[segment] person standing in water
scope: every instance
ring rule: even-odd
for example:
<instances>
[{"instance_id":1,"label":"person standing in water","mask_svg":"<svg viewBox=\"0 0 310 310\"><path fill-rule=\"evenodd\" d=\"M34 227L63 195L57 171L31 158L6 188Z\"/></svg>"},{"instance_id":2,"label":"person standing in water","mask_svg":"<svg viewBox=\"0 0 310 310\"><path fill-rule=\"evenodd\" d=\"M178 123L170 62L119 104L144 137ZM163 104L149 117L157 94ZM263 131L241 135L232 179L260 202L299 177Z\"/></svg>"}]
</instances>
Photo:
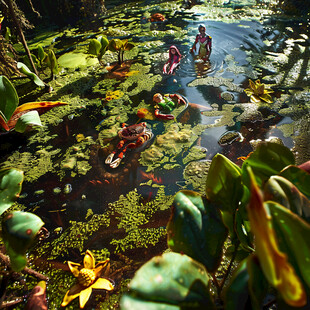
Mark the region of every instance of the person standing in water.
<instances>
[{"instance_id":1,"label":"person standing in water","mask_svg":"<svg viewBox=\"0 0 310 310\"><path fill-rule=\"evenodd\" d=\"M198 53L200 59L201 58L204 62L208 61L212 51L212 40L211 36L207 35L206 32L206 26L202 24L200 24L198 28L199 32L199 34L197 34L195 41L191 49L190 50L191 54L194 51L196 51L196 44L199 42L200 45Z\"/></svg>"},{"instance_id":2,"label":"person standing in water","mask_svg":"<svg viewBox=\"0 0 310 310\"><path fill-rule=\"evenodd\" d=\"M163 68L163 73L166 74L173 74L175 69L176 69L180 62L182 56L177 47L173 45L169 47L169 58L167 62L165 64Z\"/></svg>"}]
</instances>

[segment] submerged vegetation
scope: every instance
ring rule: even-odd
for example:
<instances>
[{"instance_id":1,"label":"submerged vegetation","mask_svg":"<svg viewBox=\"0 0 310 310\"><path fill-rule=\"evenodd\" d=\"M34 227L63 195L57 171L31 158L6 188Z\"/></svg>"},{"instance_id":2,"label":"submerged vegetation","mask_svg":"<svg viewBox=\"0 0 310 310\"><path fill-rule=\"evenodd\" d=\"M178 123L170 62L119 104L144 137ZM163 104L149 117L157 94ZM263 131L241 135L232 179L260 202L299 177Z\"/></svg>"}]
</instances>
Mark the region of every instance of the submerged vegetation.
<instances>
[{"instance_id":1,"label":"submerged vegetation","mask_svg":"<svg viewBox=\"0 0 310 310\"><path fill-rule=\"evenodd\" d=\"M1 151L0 174L1 247L0 256L1 307L53 309L156 309L244 309L308 307L310 284L308 275L310 186L309 175L309 9L303 0L255 1L154 1L132 2L92 0L30 0L2 0L0 4L0 144ZM189 103L173 109L171 118L155 119L154 114L153 94L181 94ZM200 62L188 52L201 22L214 42L210 62ZM173 76L163 76L162 71L171 45L177 46L182 54L180 65ZM113 169L105 162L110 153L120 157L120 165ZM146 136L135 132L141 122L155 135Z\"/></svg>"}]
</instances>

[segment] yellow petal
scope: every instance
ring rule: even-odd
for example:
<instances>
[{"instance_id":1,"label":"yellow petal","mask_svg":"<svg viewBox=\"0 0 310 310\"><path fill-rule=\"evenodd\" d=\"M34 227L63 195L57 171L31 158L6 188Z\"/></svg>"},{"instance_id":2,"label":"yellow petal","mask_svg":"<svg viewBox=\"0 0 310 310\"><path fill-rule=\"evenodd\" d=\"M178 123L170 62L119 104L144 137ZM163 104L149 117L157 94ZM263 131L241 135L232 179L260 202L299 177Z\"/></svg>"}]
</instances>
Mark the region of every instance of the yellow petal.
<instances>
[{"instance_id":1,"label":"yellow petal","mask_svg":"<svg viewBox=\"0 0 310 310\"><path fill-rule=\"evenodd\" d=\"M81 291L79 299L80 307L80 308L84 308L84 307L88 300L92 292L92 287L90 286Z\"/></svg>"},{"instance_id":2,"label":"yellow petal","mask_svg":"<svg viewBox=\"0 0 310 310\"><path fill-rule=\"evenodd\" d=\"M261 192L256 183L255 179L251 170L248 169L251 179L251 198L248 207L248 213L252 231L255 237L256 253L258 257L265 276L269 283L277 289L286 303L292 306L302 306L306 304L306 295L302 284L295 271L288 261L286 253L281 252L278 246L275 232L273 228L271 218L266 209L263 202L263 198Z\"/></svg>"},{"instance_id":3,"label":"yellow petal","mask_svg":"<svg viewBox=\"0 0 310 310\"><path fill-rule=\"evenodd\" d=\"M74 299L79 296L83 288L81 285L77 284L72 287L71 288L71 289L67 291L66 295L65 295L62 303L61 306L65 307L67 305Z\"/></svg>"},{"instance_id":4,"label":"yellow petal","mask_svg":"<svg viewBox=\"0 0 310 310\"><path fill-rule=\"evenodd\" d=\"M257 103L261 101L259 97L253 94L250 98L250 101L254 103Z\"/></svg>"},{"instance_id":5,"label":"yellow petal","mask_svg":"<svg viewBox=\"0 0 310 310\"><path fill-rule=\"evenodd\" d=\"M77 276L78 278L79 272L79 270L81 266L80 264L69 261L68 260L68 265L70 270L76 278Z\"/></svg>"},{"instance_id":6,"label":"yellow petal","mask_svg":"<svg viewBox=\"0 0 310 310\"><path fill-rule=\"evenodd\" d=\"M105 276L106 274L106 277L109 273L110 267L110 263L108 258L107 260L100 262L97 263L94 269L94 270L96 277L100 277L101 273L101 272L105 267L106 269L104 273Z\"/></svg>"},{"instance_id":7,"label":"yellow petal","mask_svg":"<svg viewBox=\"0 0 310 310\"><path fill-rule=\"evenodd\" d=\"M267 93L266 93L262 95L260 95L260 97L261 99L268 103L272 103L273 101L271 96Z\"/></svg>"},{"instance_id":8,"label":"yellow petal","mask_svg":"<svg viewBox=\"0 0 310 310\"><path fill-rule=\"evenodd\" d=\"M90 252L92 251L87 250L85 255L84 258L84 268L90 269L94 269L95 267L95 258L94 258L92 253Z\"/></svg>"},{"instance_id":9,"label":"yellow petal","mask_svg":"<svg viewBox=\"0 0 310 310\"><path fill-rule=\"evenodd\" d=\"M103 278L99 278L90 286L94 289L104 289L110 291L114 289L114 287L112 283L108 280Z\"/></svg>"}]
</instances>

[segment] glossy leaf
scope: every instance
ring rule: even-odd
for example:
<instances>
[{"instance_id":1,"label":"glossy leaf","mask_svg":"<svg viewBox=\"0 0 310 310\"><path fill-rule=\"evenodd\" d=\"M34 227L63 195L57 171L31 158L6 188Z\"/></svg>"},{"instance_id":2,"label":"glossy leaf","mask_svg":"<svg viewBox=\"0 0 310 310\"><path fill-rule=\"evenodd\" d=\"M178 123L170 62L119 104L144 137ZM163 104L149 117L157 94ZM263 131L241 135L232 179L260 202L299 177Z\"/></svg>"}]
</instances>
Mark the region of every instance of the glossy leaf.
<instances>
[{"instance_id":1,"label":"glossy leaf","mask_svg":"<svg viewBox=\"0 0 310 310\"><path fill-rule=\"evenodd\" d=\"M13 270L19 271L25 267L26 261L26 257L25 255L28 248L30 247L39 231L44 224L44 223L39 217L34 214L27 212L16 211L12 213L8 214L2 222L2 235L4 243L6 247L7 252L10 257Z\"/></svg>"},{"instance_id":2,"label":"glossy leaf","mask_svg":"<svg viewBox=\"0 0 310 310\"><path fill-rule=\"evenodd\" d=\"M46 58L47 57L48 57L47 53L45 52L42 46L43 45L38 45L37 52L38 50L38 58L40 62L43 62Z\"/></svg>"},{"instance_id":3,"label":"glossy leaf","mask_svg":"<svg viewBox=\"0 0 310 310\"><path fill-rule=\"evenodd\" d=\"M241 213L237 210L235 214L235 230L237 235L240 242L240 246L245 250L249 252L250 252L254 251L253 240L253 235L250 231L249 226L249 222L244 219L243 218Z\"/></svg>"},{"instance_id":4,"label":"glossy leaf","mask_svg":"<svg viewBox=\"0 0 310 310\"><path fill-rule=\"evenodd\" d=\"M17 68L24 74L28 76L36 85L43 87L45 86L44 82L34 73L24 64L22 62L18 62L17 64Z\"/></svg>"},{"instance_id":5,"label":"glossy leaf","mask_svg":"<svg viewBox=\"0 0 310 310\"><path fill-rule=\"evenodd\" d=\"M8 128L7 122L5 118L5 117L1 111L0 112L0 126L7 131L9 131L9 126Z\"/></svg>"},{"instance_id":6,"label":"glossy leaf","mask_svg":"<svg viewBox=\"0 0 310 310\"><path fill-rule=\"evenodd\" d=\"M100 42L96 39L91 39L89 43L88 52L93 55L98 56L101 48L102 46Z\"/></svg>"},{"instance_id":7,"label":"glossy leaf","mask_svg":"<svg viewBox=\"0 0 310 310\"><path fill-rule=\"evenodd\" d=\"M18 120L15 126L15 130L18 132L23 133L27 128L30 125L42 126L42 125L39 114L37 111L29 111L21 116Z\"/></svg>"},{"instance_id":8,"label":"glossy leaf","mask_svg":"<svg viewBox=\"0 0 310 310\"><path fill-rule=\"evenodd\" d=\"M239 264L238 269L234 273L229 283L228 287L226 287L224 295L225 310L241 310L245 309L246 304L249 297L248 286L249 275L247 269L246 261L245 260Z\"/></svg>"},{"instance_id":9,"label":"glossy leaf","mask_svg":"<svg viewBox=\"0 0 310 310\"><path fill-rule=\"evenodd\" d=\"M54 107L63 105L67 105L68 103L57 101L53 101L55 102L31 102L23 104L18 107L17 108L14 114L16 114L25 111L39 109L49 109Z\"/></svg>"},{"instance_id":10,"label":"glossy leaf","mask_svg":"<svg viewBox=\"0 0 310 310\"><path fill-rule=\"evenodd\" d=\"M252 309L254 310L258 310L262 309L262 305L268 291L269 287L269 285L264 275L262 270L258 259L256 255L252 255L247 258L247 268L249 276L248 283L248 287L251 301Z\"/></svg>"},{"instance_id":11,"label":"glossy leaf","mask_svg":"<svg viewBox=\"0 0 310 310\"><path fill-rule=\"evenodd\" d=\"M0 170L0 215L10 207L18 197L21 191L21 185L23 181L24 177L24 175L23 171L16 169L11 168L13 169L6 169Z\"/></svg>"},{"instance_id":12,"label":"glossy leaf","mask_svg":"<svg viewBox=\"0 0 310 310\"><path fill-rule=\"evenodd\" d=\"M291 165L282 170L279 175L282 176L287 179L295 185L299 190L300 191L310 199L310 174L300 167L299 167Z\"/></svg>"},{"instance_id":13,"label":"glossy leaf","mask_svg":"<svg viewBox=\"0 0 310 310\"><path fill-rule=\"evenodd\" d=\"M59 73L59 69L56 57L53 50L50 49L48 52L49 67L52 73L55 75Z\"/></svg>"},{"instance_id":14,"label":"glossy leaf","mask_svg":"<svg viewBox=\"0 0 310 310\"><path fill-rule=\"evenodd\" d=\"M3 114L4 115L6 120L9 120L13 114L17 106L18 106L19 100L17 93L14 87L10 81L4 76L0 76L0 110Z\"/></svg>"},{"instance_id":15,"label":"glossy leaf","mask_svg":"<svg viewBox=\"0 0 310 310\"><path fill-rule=\"evenodd\" d=\"M310 266L309 262L310 258L310 225L298 216L282 206L274 202L266 202L265 204L272 217L272 221L280 247L288 256L290 261L310 290Z\"/></svg>"},{"instance_id":16,"label":"glossy leaf","mask_svg":"<svg viewBox=\"0 0 310 310\"><path fill-rule=\"evenodd\" d=\"M243 185L241 181L241 169L227 158L224 155L218 154L213 158L208 174L206 185L206 192L207 198L211 200L220 204L222 211L227 211L233 213L238 207L243 195Z\"/></svg>"},{"instance_id":17,"label":"glossy leaf","mask_svg":"<svg viewBox=\"0 0 310 310\"><path fill-rule=\"evenodd\" d=\"M303 285L292 266L289 262L285 253L280 250L278 244L276 235L271 218L271 217L267 211L266 206L263 202L262 194L258 187L253 174L249 168L248 168L251 181L251 198L248 207L248 212L252 231L255 237L256 253L265 276L269 283L277 289L282 297L289 306L304 306L306 303L306 296Z\"/></svg>"},{"instance_id":18,"label":"glossy leaf","mask_svg":"<svg viewBox=\"0 0 310 310\"><path fill-rule=\"evenodd\" d=\"M295 161L293 153L286 147L282 145L274 143L267 142L259 145L255 151L243 162L242 169L243 180L246 185L250 188L250 179L247 172L247 167L251 167L259 186L261 186L269 177L273 175L277 175L282 169L289 165L293 165Z\"/></svg>"},{"instance_id":19,"label":"glossy leaf","mask_svg":"<svg viewBox=\"0 0 310 310\"><path fill-rule=\"evenodd\" d=\"M173 251L186 254L203 264L209 271L215 271L219 266L222 256L223 244L227 237L228 231L222 220L221 215L217 207L199 194L192 191L184 190L177 193L174 200L172 208L172 214L167 226L168 238L168 245Z\"/></svg>"},{"instance_id":20,"label":"glossy leaf","mask_svg":"<svg viewBox=\"0 0 310 310\"><path fill-rule=\"evenodd\" d=\"M135 47L135 44L131 42L126 41L124 44L124 49L125 51L129 51Z\"/></svg>"},{"instance_id":21,"label":"glossy leaf","mask_svg":"<svg viewBox=\"0 0 310 310\"><path fill-rule=\"evenodd\" d=\"M310 203L309 199L300 192L295 185L285 178L281 176L272 176L265 185L264 190L264 200L271 200L277 202L301 217L309 223L310 223Z\"/></svg>"},{"instance_id":22,"label":"glossy leaf","mask_svg":"<svg viewBox=\"0 0 310 310\"><path fill-rule=\"evenodd\" d=\"M113 39L109 42L109 46L108 44L107 49L113 52L115 52L121 50L123 46L123 42L119 39Z\"/></svg>"},{"instance_id":23,"label":"glossy leaf","mask_svg":"<svg viewBox=\"0 0 310 310\"><path fill-rule=\"evenodd\" d=\"M152 309L180 309L184 308L197 309L214 309L214 305L210 295L209 278L205 268L200 264L187 256L171 252L173 253L166 253L161 256L154 257L140 268L136 273L129 286L129 292L124 295L121 300L121 306L122 310L143 309L147 310Z\"/></svg>"},{"instance_id":24,"label":"glossy leaf","mask_svg":"<svg viewBox=\"0 0 310 310\"><path fill-rule=\"evenodd\" d=\"M102 36L101 38L100 36L101 50L107 49L105 48L109 45L109 41L106 36Z\"/></svg>"}]
</instances>

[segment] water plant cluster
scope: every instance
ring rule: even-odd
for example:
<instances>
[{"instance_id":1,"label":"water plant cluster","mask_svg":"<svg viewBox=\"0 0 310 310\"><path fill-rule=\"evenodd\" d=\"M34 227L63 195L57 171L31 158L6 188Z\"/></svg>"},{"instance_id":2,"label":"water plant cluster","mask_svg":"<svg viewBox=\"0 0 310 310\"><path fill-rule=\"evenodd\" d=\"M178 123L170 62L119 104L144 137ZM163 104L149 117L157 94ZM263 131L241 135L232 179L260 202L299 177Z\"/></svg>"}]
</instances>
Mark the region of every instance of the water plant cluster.
<instances>
[{"instance_id":1,"label":"water plant cluster","mask_svg":"<svg viewBox=\"0 0 310 310\"><path fill-rule=\"evenodd\" d=\"M0 165L1 264L0 273L2 306L31 309L78 309L249 309L273 308L287 309L308 307L310 285L308 271L310 246L308 241L310 196L308 135L309 79L309 40L304 14L288 18L283 12L293 5L296 12L304 12L300 2L280 1L276 7L273 1L256 2L150 1L143 3L121 3L106 12L101 1L35 1L31 5L43 14L53 6L61 24L65 21L64 13L77 12L79 23L64 30L40 31L39 26L25 39L22 32L28 24L18 5L28 13L27 4L6 0L1 3L0 24L3 30L0 34L0 134L2 158ZM108 155L119 150L121 128L144 121L150 133L149 142L127 151L117 169L104 164ZM197 25L207 20L214 44L210 65L197 61L185 53L194 42ZM188 102L172 110L170 119L158 120L154 115L153 94L158 91L180 93ZM167 50L172 43L182 47L182 64L174 76L162 76L162 67L168 55ZM231 51L219 44L218 30L222 26L222 43L237 40L234 31L244 31L244 38ZM301 25L300 34L293 30Z\"/></svg>"}]
</instances>

